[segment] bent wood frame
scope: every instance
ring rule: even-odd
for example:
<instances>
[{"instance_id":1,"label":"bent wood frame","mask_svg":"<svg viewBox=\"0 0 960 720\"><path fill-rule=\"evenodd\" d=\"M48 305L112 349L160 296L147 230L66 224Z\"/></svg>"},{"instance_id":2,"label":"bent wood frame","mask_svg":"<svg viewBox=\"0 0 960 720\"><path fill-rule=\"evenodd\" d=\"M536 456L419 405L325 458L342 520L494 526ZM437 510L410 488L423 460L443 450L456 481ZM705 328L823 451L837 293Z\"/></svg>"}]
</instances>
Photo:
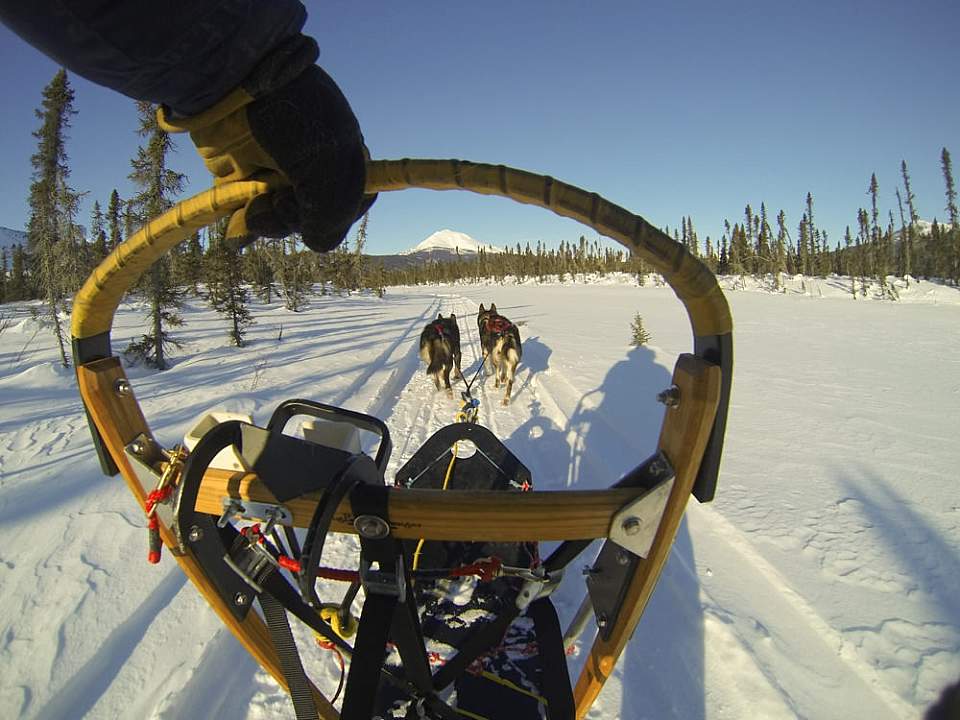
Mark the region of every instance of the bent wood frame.
<instances>
[{"instance_id":1,"label":"bent wood frame","mask_svg":"<svg viewBox=\"0 0 960 720\"><path fill-rule=\"evenodd\" d=\"M679 405L666 409L658 445L676 470L674 485L650 550L628 585L622 612L604 641L598 634L574 690L577 718L585 716L637 625L664 566L691 492L703 502L713 498L725 426L732 368L732 322L726 301L713 274L683 247L644 220L600 197L547 177L499 166L452 160L370 161L366 189L370 193L415 188L467 190L537 205L579 221L623 244L663 275L687 310L694 336L694 353L679 356L672 379L679 392ZM183 202L149 223L107 257L91 274L74 301L72 332L78 384L105 473L120 473L142 507L150 488L143 488L123 449L140 435L153 436L110 344L110 329L121 298L147 268L193 232L229 214L269 187L257 181L219 185ZM392 533L399 538L478 541L571 540L608 537L614 515L645 490L616 488L607 490L530 492L520 495L483 492L392 489L388 497ZM285 688L286 682L264 622L255 612L238 622L189 551L179 552L171 529L161 522L161 538L186 574L246 649ZM271 503L274 499L255 475L209 470L204 477L195 509L219 516L225 496ZM307 526L319 497L309 494L284 504L292 511L295 526ZM332 531L355 532L348 502L338 507ZM317 709L322 718L338 718L336 708L314 687Z\"/></svg>"}]
</instances>

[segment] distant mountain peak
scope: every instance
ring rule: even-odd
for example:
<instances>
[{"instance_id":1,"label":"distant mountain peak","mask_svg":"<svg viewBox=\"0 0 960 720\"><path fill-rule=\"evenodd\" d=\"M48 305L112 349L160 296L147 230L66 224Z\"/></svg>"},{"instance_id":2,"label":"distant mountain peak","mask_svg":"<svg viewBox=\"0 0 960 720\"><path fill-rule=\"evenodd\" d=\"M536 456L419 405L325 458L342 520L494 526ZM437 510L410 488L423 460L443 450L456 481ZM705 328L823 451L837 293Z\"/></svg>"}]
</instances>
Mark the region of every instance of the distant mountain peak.
<instances>
[{"instance_id":1,"label":"distant mountain peak","mask_svg":"<svg viewBox=\"0 0 960 720\"><path fill-rule=\"evenodd\" d=\"M444 229L433 233L413 248L400 254L407 255L425 252L440 251L453 253L458 251L462 254L476 254L482 249L486 252L499 253L503 250L491 245L483 245L467 234L449 229Z\"/></svg>"},{"instance_id":2,"label":"distant mountain peak","mask_svg":"<svg viewBox=\"0 0 960 720\"><path fill-rule=\"evenodd\" d=\"M0 226L0 247L4 247L9 248L15 245L20 245L25 247L27 242L27 236L26 232L9 228L4 226Z\"/></svg>"}]
</instances>

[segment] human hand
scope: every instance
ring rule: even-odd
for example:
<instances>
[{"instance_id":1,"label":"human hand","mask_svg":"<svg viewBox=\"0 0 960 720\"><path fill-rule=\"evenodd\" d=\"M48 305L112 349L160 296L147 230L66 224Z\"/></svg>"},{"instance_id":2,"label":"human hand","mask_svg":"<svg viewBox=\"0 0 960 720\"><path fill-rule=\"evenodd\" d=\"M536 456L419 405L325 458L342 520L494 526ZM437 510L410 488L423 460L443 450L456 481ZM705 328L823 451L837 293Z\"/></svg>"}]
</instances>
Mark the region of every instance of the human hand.
<instances>
[{"instance_id":1,"label":"human hand","mask_svg":"<svg viewBox=\"0 0 960 720\"><path fill-rule=\"evenodd\" d=\"M203 113L179 119L166 107L157 113L162 127L171 132L188 131L197 149L218 184L241 180L263 180L273 187L268 193L256 197L231 217L226 236L243 244L257 237L283 237L299 231L306 246L319 252L331 250L341 243L352 224L368 210L377 196L364 194L368 154L355 115L339 88L329 75L313 63L317 55L316 42L303 36L270 54L241 86Z\"/></svg>"}]
</instances>

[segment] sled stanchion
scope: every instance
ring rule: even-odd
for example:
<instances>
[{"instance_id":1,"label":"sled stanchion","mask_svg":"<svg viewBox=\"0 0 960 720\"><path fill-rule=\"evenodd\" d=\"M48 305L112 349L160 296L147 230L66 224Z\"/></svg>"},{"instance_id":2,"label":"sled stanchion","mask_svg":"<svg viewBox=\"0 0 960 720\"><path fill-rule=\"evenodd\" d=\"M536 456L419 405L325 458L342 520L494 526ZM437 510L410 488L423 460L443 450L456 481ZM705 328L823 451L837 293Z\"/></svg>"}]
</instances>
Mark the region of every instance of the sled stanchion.
<instances>
[{"instance_id":1,"label":"sled stanchion","mask_svg":"<svg viewBox=\"0 0 960 720\"><path fill-rule=\"evenodd\" d=\"M112 357L78 366L77 375L81 397L112 458L118 466L129 489L142 507L148 493L140 483L123 451L124 447L142 433L150 436L150 431L127 381L118 358ZM158 528L163 542L172 552L184 573L215 611L221 620L251 655L285 689L286 681L276 652L270 639L269 631L260 616L250 612L242 622L237 620L190 553L179 553L173 531L161 521ZM324 720L335 720L340 716L323 694L311 682L311 690L320 717Z\"/></svg>"},{"instance_id":2,"label":"sled stanchion","mask_svg":"<svg viewBox=\"0 0 960 720\"><path fill-rule=\"evenodd\" d=\"M670 501L662 517L647 558L639 561L639 569L628 586L621 610L605 640L598 633L575 688L576 716L581 719L587 712L615 667L616 662L638 623L669 554L695 480L701 458L709 437L720 396L721 370L692 355L681 355L674 370L673 383L679 390L679 405L666 410L658 446L674 466L675 478Z\"/></svg>"}]
</instances>

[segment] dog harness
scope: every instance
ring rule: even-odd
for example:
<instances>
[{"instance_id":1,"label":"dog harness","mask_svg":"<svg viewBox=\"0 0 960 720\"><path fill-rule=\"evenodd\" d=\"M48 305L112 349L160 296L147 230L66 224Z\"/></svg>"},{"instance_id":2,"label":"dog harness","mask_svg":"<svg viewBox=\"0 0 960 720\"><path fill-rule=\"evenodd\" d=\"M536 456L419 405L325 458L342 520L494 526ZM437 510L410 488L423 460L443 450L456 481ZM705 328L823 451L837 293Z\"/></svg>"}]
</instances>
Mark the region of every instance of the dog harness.
<instances>
[{"instance_id":1,"label":"dog harness","mask_svg":"<svg viewBox=\"0 0 960 720\"><path fill-rule=\"evenodd\" d=\"M503 335L510 331L515 326L511 322L504 317L499 315L486 318L485 322L485 326L488 332L497 335Z\"/></svg>"}]
</instances>

